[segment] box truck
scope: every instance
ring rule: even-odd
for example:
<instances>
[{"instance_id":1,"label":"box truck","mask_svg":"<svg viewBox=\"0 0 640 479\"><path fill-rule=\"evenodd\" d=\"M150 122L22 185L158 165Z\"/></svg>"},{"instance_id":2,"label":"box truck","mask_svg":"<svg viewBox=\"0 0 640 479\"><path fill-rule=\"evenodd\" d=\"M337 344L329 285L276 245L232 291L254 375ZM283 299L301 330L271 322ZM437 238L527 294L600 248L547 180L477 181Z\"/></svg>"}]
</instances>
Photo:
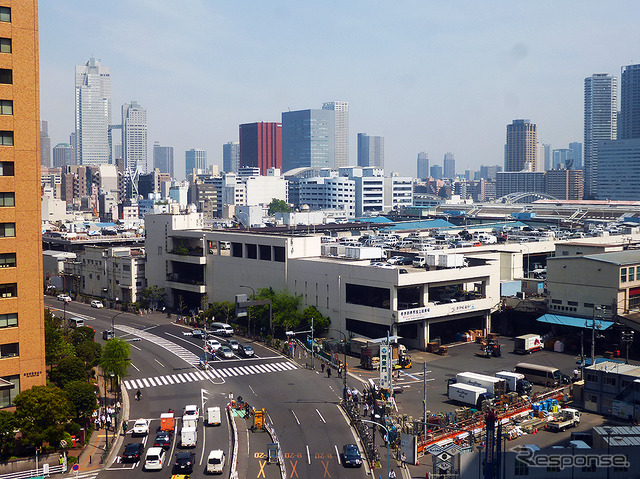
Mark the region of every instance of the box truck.
<instances>
[{"instance_id":1,"label":"box truck","mask_svg":"<svg viewBox=\"0 0 640 479\"><path fill-rule=\"evenodd\" d=\"M461 383L457 383L449 385L448 399L455 401L481 409L482 402L486 400L490 400L494 397L484 388Z\"/></svg>"},{"instance_id":2,"label":"box truck","mask_svg":"<svg viewBox=\"0 0 640 479\"><path fill-rule=\"evenodd\" d=\"M221 416L220 407L208 407L206 411L206 421L209 426L219 426L221 423Z\"/></svg>"},{"instance_id":3,"label":"box truck","mask_svg":"<svg viewBox=\"0 0 640 479\"><path fill-rule=\"evenodd\" d=\"M506 381L503 379L471 372L464 372L456 374L456 383L461 384L467 384L473 386L484 388L489 393L496 397L506 394L507 388Z\"/></svg>"},{"instance_id":4,"label":"box truck","mask_svg":"<svg viewBox=\"0 0 640 479\"><path fill-rule=\"evenodd\" d=\"M532 352L542 350L544 346L540 335L534 334L529 334L516 337L514 341L514 353L521 354L531 354Z\"/></svg>"},{"instance_id":5,"label":"box truck","mask_svg":"<svg viewBox=\"0 0 640 479\"><path fill-rule=\"evenodd\" d=\"M196 447L197 439L197 428L190 426L186 426L181 429L181 447L185 448L186 447Z\"/></svg>"},{"instance_id":6,"label":"box truck","mask_svg":"<svg viewBox=\"0 0 640 479\"><path fill-rule=\"evenodd\" d=\"M526 380L524 374L506 371L501 371L497 373L496 372L495 376L505 380L507 385L507 392L515 392L521 395L530 395L532 390L532 386L530 382Z\"/></svg>"}]
</instances>

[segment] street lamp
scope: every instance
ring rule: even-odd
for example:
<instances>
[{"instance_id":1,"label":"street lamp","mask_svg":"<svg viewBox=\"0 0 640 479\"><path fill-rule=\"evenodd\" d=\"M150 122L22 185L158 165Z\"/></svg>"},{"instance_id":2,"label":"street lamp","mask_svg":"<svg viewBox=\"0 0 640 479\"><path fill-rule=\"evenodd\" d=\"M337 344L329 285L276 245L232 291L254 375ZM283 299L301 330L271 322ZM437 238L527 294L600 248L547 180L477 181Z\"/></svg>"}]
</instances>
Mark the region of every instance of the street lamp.
<instances>
[{"instance_id":1,"label":"street lamp","mask_svg":"<svg viewBox=\"0 0 640 479\"><path fill-rule=\"evenodd\" d=\"M247 329L249 334L251 333L250 326L250 313L248 307L247 309L247 320L248 324L247 325ZM243 288L247 288L252 290L253 295L254 299L256 295L256 292L254 288L250 286L242 285L238 285Z\"/></svg>"},{"instance_id":2,"label":"street lamp","mask_svg":"<svg viewBox=\"0 0 640 479\"><path fill-rule=\"evenodd\" d=\"M361 419L362 422L369 423L373 424L375 426L377 425L385 430L387 439L386 443L387 453L387 477L389 477L389 448L390 436L389 431L386 426L383 425L377 422ZM376 414L375 417L376 419L380 419L380 415ZM375 430L373 435L374 441L374 446L375 444Z\"/></svg>"},{"instance_id":3,"label":"street lamp","mask_svg":"<svg viewBox=\"0 0 640 479\"><path fill-rule=\"evenodd\" d=\"M123 314L127 311L122 311L112 316L111 321L111 328L112 334L114 338L116 337L114 323L115 318L122 314Z\"/></svg>"},{"instance_id":4,"label":"street lamp","mask_svg":"<svg viewBox=\"0 0 640 479\"><path fill-rule=\"evenodd\" d=\"M344 359L343 382L343 400L347 400L347 353L346 355L347 341L346 334L340 330L331 327L328 331L335 331L339 333L343 336L344 340Z\"/></svg>"}]
</instances>

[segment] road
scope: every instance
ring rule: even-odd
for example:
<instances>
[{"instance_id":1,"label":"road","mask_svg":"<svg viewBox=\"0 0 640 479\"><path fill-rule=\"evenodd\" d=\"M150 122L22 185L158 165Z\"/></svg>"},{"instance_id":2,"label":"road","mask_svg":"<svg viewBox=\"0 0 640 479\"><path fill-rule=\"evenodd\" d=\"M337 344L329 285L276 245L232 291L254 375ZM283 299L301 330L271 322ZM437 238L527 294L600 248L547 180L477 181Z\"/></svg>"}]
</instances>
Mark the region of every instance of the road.
<instances>
[{"instance_id":1,"label":"road","mask_svg":"<svg viewBox=\"0 0 640 479\"><path fill-rule=\"evenodd\" d=\"M110 328L114 316L116 336L130 342L132 362L129 375L123 380L123 393L130 396L129 430L137 417L151 419L150 435L132 439L129 434L118 452L119 456L128 442L143 442L146 450L155 437L155 431L160 423L160 414L172 408L179 417L187 404L201 405L203 394L206 399L206 406L219 406L224 411L231 395L235 398L241 397L253 407L265 410L269 423L274 426L285 461L284 465L288 478L307 478L366 477L364 468L345 471L341 464L340 452L344 444L356 442L354 436L338 406L342 388L340 379L328 379L258 344L252 344L257 355L253 358L215 359L207 372L197 367L203 354L203 341L184 334L190 330L158 314L142 316L91 307L86 304L71 302L66 307L67 316L81 316L96 332L96 337L101 338L102 330ZM206 427L199 420L197 448L191 450L196 456L193 478L203 477L208 451L221 448L227 456L223 477L228 477L232 443L231 427L224 413L221 427ZM281 476L275 464L266 464L266 432L247 433L249 449L241 451L246 469L239 477L273 478ZM143 473L140 463L122 464L118 459L100 474L100 478L114 479L126 471L128 477L136 478ZM167 465L163 468L167 473L177 451L179 435L175 435L166 457ZM62 316L61 303L48 297L45 302L57 315ZM141 401L135 401L133 396L139 388L142 393ZM245 429L252 423L239 422ZM181 427L178 419L177 430Z\"/></svg>"}]
</instances>

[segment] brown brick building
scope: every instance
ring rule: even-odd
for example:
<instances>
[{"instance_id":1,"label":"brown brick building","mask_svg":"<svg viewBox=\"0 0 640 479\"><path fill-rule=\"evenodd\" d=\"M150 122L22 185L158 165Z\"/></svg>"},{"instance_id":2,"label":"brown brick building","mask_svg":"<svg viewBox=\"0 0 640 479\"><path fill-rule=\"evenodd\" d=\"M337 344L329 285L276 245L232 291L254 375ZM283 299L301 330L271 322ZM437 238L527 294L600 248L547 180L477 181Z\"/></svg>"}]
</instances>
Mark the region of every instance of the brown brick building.
<instances>
[{"instance_id":1,"label":"brown brick building","mask_svg":"<svg viewBox=\"0 0 640 479\"><path fill-rule=\"evenodd\" d=\"M44 321L40 191L40 144L38 21L37 0L0 0L0 408L9 407L14 395L35 385L45 385Z\"/></svg>"}]
</instances>

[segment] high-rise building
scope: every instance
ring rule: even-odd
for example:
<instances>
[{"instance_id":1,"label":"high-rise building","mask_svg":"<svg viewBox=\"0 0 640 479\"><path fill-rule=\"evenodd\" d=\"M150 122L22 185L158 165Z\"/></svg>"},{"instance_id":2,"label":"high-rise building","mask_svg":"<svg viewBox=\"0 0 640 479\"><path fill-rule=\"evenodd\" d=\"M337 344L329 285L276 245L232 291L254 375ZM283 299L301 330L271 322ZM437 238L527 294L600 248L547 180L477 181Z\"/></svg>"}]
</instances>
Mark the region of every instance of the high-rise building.
<instances>
[{"instance_id":1,"label":"high-rise building","mask_svg":"<svg viewBox=\"0 0 640 479\"><path fill-rule=\"evenodd\" d=\"M571 169L582 169L582 150L583 146L581 142L569 142L569 148L573 153L573 163Z\"/></svg>"},{"instance_id":2,"label":"high-rise building","mask_svg":"<svg viewBox=\"0 0 640 479\"><path fill-rule=\"evenodd\" d=\"M229 142L223 145L223 171L231 173L231 172L236 173L238 172L240 163L240 149L239 142Z\"/></svg>"},{"instance_id":3,"label":"high-rise building","mask_svg":"<svg viewBox=\"0 0 640 479\"><path fill-rule=\"evenodd\" d=\"M547 194L557 199L566 200L582 200L584 187L583 174L582 170L576 169L555 169L545 172L545 188Z\"/></svg>"},{"instance_id":4,"label":"high-rise building","mask_svg":"<svg viewBox=\"0 0 640 479\"><path fill-rule=\"evenodd\" d=\"M532 171L537 171L537 136L536 125L532 123L527 119L517 119L507 126L505 156L505 172Z\"/></svg>"},{"instance_id":5,"label":"high-rise building","mask_svg":"<svg viewBox=\"0 0 640 479\"><path fill-rule=\"evenodd\" d=\"M72 164L72 150L71 146L67 143L58 143L53 149L53 168L63 168L67 166Z\"/></svg>"},{"instance_id":6,"label":"high-rise building","mask_svg":"<svg viewBox=\"0 0 640 479\"><path fill-rule=\"evenodd\" d=\"M599 142L598 151L598 160L601 165L607 165L598 170L598 199L611 200L640 201L640 189L638 185L640 178L640 138L604 141Z\"/></svg>"},{"instance_id":7,"label":"high-rise building","mask_svg":"<svg viewBox=\"0 0 640 479\"><path fill-rule=\"evenodd\" d=\"M241 124L239 128L239 163L237 170L243 167L259 167L261 175L266 175L268 169L275 168L282 169L283 165L283 128L281 123L271 122L255 122L257 123Z\"/></svg>"},{"instance_id":8,"label":"high-rise building","mask_svg":"<svg viewBox=\"0 0 640 479\"><path fill-rule=\"evenodd\" d=\"M38 11L37 0L2 0L0 8L0 25L2 29L3 45L13 45L13 50L0 54L0 69L4 78L13 78L2 85L3 97L3 113L0 117L0 181L2 185L3 209L0 231L2 266L0 270L0 287L2 294L0 309L0 408L12 407L15 396L33 386L46 385L43 284L43 268L41 226L40 130L39 91Z\"/></svg>"},{"instance_id":9,"label":"high-rise building","mask_svg":"<svg viewBox=\"0 0 640 479\"><path fill-rule=\"evenodd\" d=\"M161 146L158 141L154 142L153 151L154 169L158 169L162 173L168 173L172 179L174 176L174 151L173 147L169 146Z\"/></svg>"},{"instance_id":10,"label":"high-rise building","mask_svg":"<svg viewBox=\"0 0 640 479\"><path fill-rule=\"evenodd\" d=\"M573 151L569 149L554 149L553 152L552 170L565 169L572 169L573 161Z\"/></svg>"},{"instance_id":11,"label":"high-rise building","mask_svg":"<svg viewBox=\"0 0 640 479\"><path fill-rule=\"evenodd\" d=\"M438 165L434 165L430 167L430 176L435 180L441 180L443 177L443 170L442 166Z\"/></svg>"},{"instance_id":12,"label":"high-rise building","mask_svg":"<svg viewBox=\"0 0 640 479\"><path fill-rule=\"evenodd\" d=\"M134 171L138 170L142 173L147 172L147 117L146 110L135 101L122 105L122 147L123 157L127 169Z\"/></svg>"},{"instance_id":13,"label":"high-rise building","mask_svg":"<svg viewBox=\"0 0 640 479\"><path fill-rule=\"evenodd\" d=\"M548 171L548 170L552 169L553 154L552 145L548 144L542 144L543 153L544 157L544 171Z\"/></svg>"},{"instance_id":14,"label":"high-rise building","mask_svg":"<svg viewBox=\"0 0 640 479\"><path fill-rule=\"evenodd\" d=\"M444 156L443 166L443 170L444 178L454 179L456 175L455 168L455 158L453 153L448 152Z\"/></svg>"},{"instance_id":15,"label":"high-rise building","mask_svg":"<svg viewBox=\"0 0 640 479\"><path fill-rule=\"evenodd\" d=\"M419 152L417 159L417 178L424 179L429 178L429 161L428 156L426 152Z\"/></svg>"},{"instance_id":16,"label":"high-rise building","mask_svg":"<svg viewBox=\"0 0 640 479\"><path fill-rule=\"evenodd\" d=\"M110 160L109 129L111 122L111 103L110 70L91 57L86 64L75 68L75 108L76 152L78 164L89 165L108 164Z\"/></svg>"},{"instance_id":17,"label":"high-rise building","mask_svg":"<svg viewBox=\"0 0 640 479\"><path fill-rule=\"evenodd\" d=\"M627 139L640 138L640 64L626 66L622 68L620 87L621 85L621 95L620 110L618 122L618 139Z\"/></svg>"},{"instance_id":18,"label":"high-rise building","mask_svg":"<svg viewBox=\"0 0 640 479\"><path fill-rule=\"evenodd\" d=\"M384 137L378 136L370 136L364 133L358 133L357 140L357 166L366 167L375 167L384 168Z\"/></svg>"},{"instance_id":19,"label":"high-rise building","mask_svg":"<svg viewBox=\"0 0 640 479\"><path fill-rule=\"evenodd\" d=\"M607 74L595 74L584 79L584 154L583 158L584 166L584 195L586 199L596 198L598 194L598 142L604 140L613 140L617 138L617 78Z\"/></svg>"},{"instance_id":20,"label":"high-rise building","mask_svg":"<svg viewBox=\"0 0 640 479\"><path fill-rule=\"evenodd\" d=\"M41 121L40 138L41 165L47 167L51 167L51 142L50 138L48 134L48 121Z\"/></svg>"},{"instance_id":21,"label":"high-rise building","mask_svg":"<svg viewBox=\"0 0 640 479\"><path fill-rule=\"evenodd\" d=\"M335 112L330 110L314 109L302 110L282 113L282 171L285 172L295 168L306 167L332 167L335 162Z\"/></svg>"},{"instance_id":22,"label":"high-rise building","mask_svg":"<svg viewBox=\"0 0 640 479\"><path fill-rule=\"evenodd\" d=\"M525 170L517 172L498 172L496 176L496 197L499 198L506 195L514 193L545 193L545 172L534 172Z\"/></svg>"},{"instance_id":23,"label":"high-rise building","mask_svg":"<svg viewBox=\"0 0 640 479\"><path fill-rule=\"evenodd\" d=\"M202 149L192 149L185 151L185 175L188 179L194 169L199 170L206 170L207 163L207 159L206 150Z\"/></svg>"},{"instance_id":24,"label":"high-rise building","mask_svg":"<svg viewBox=\"0 0 640 479\"><path fill-rule=\"evenodd\" d=\"M493 165L495 166L481 166L480 169L480 178L483 179L490 179L495 180L497 173L502 171L502 166L498 165Z\"/></svg>"},{"instance_id":25,"label":"high-rise building","mask_svg":"<svg viewBox=\"0 0 640 479\"><path fill-rule=\"evenodd\" d=\"M69 138L69 143L71 147L71 164L75 165L78 164L77 158L76 147L76 132L74 131L70 133Z\"/></svg>"},{"instance_id":26,"label":"high-rise building","mask_svg":"<svg viewBox=\"0 0 640 479\"><path fill-rule=\"evenodd\" d=\"M348 102L342 101L333 101L329 102L323 103L322 110L331 110L335 112L335 169L349 165L349 107Z\"/></svg>"}]
</instances>

